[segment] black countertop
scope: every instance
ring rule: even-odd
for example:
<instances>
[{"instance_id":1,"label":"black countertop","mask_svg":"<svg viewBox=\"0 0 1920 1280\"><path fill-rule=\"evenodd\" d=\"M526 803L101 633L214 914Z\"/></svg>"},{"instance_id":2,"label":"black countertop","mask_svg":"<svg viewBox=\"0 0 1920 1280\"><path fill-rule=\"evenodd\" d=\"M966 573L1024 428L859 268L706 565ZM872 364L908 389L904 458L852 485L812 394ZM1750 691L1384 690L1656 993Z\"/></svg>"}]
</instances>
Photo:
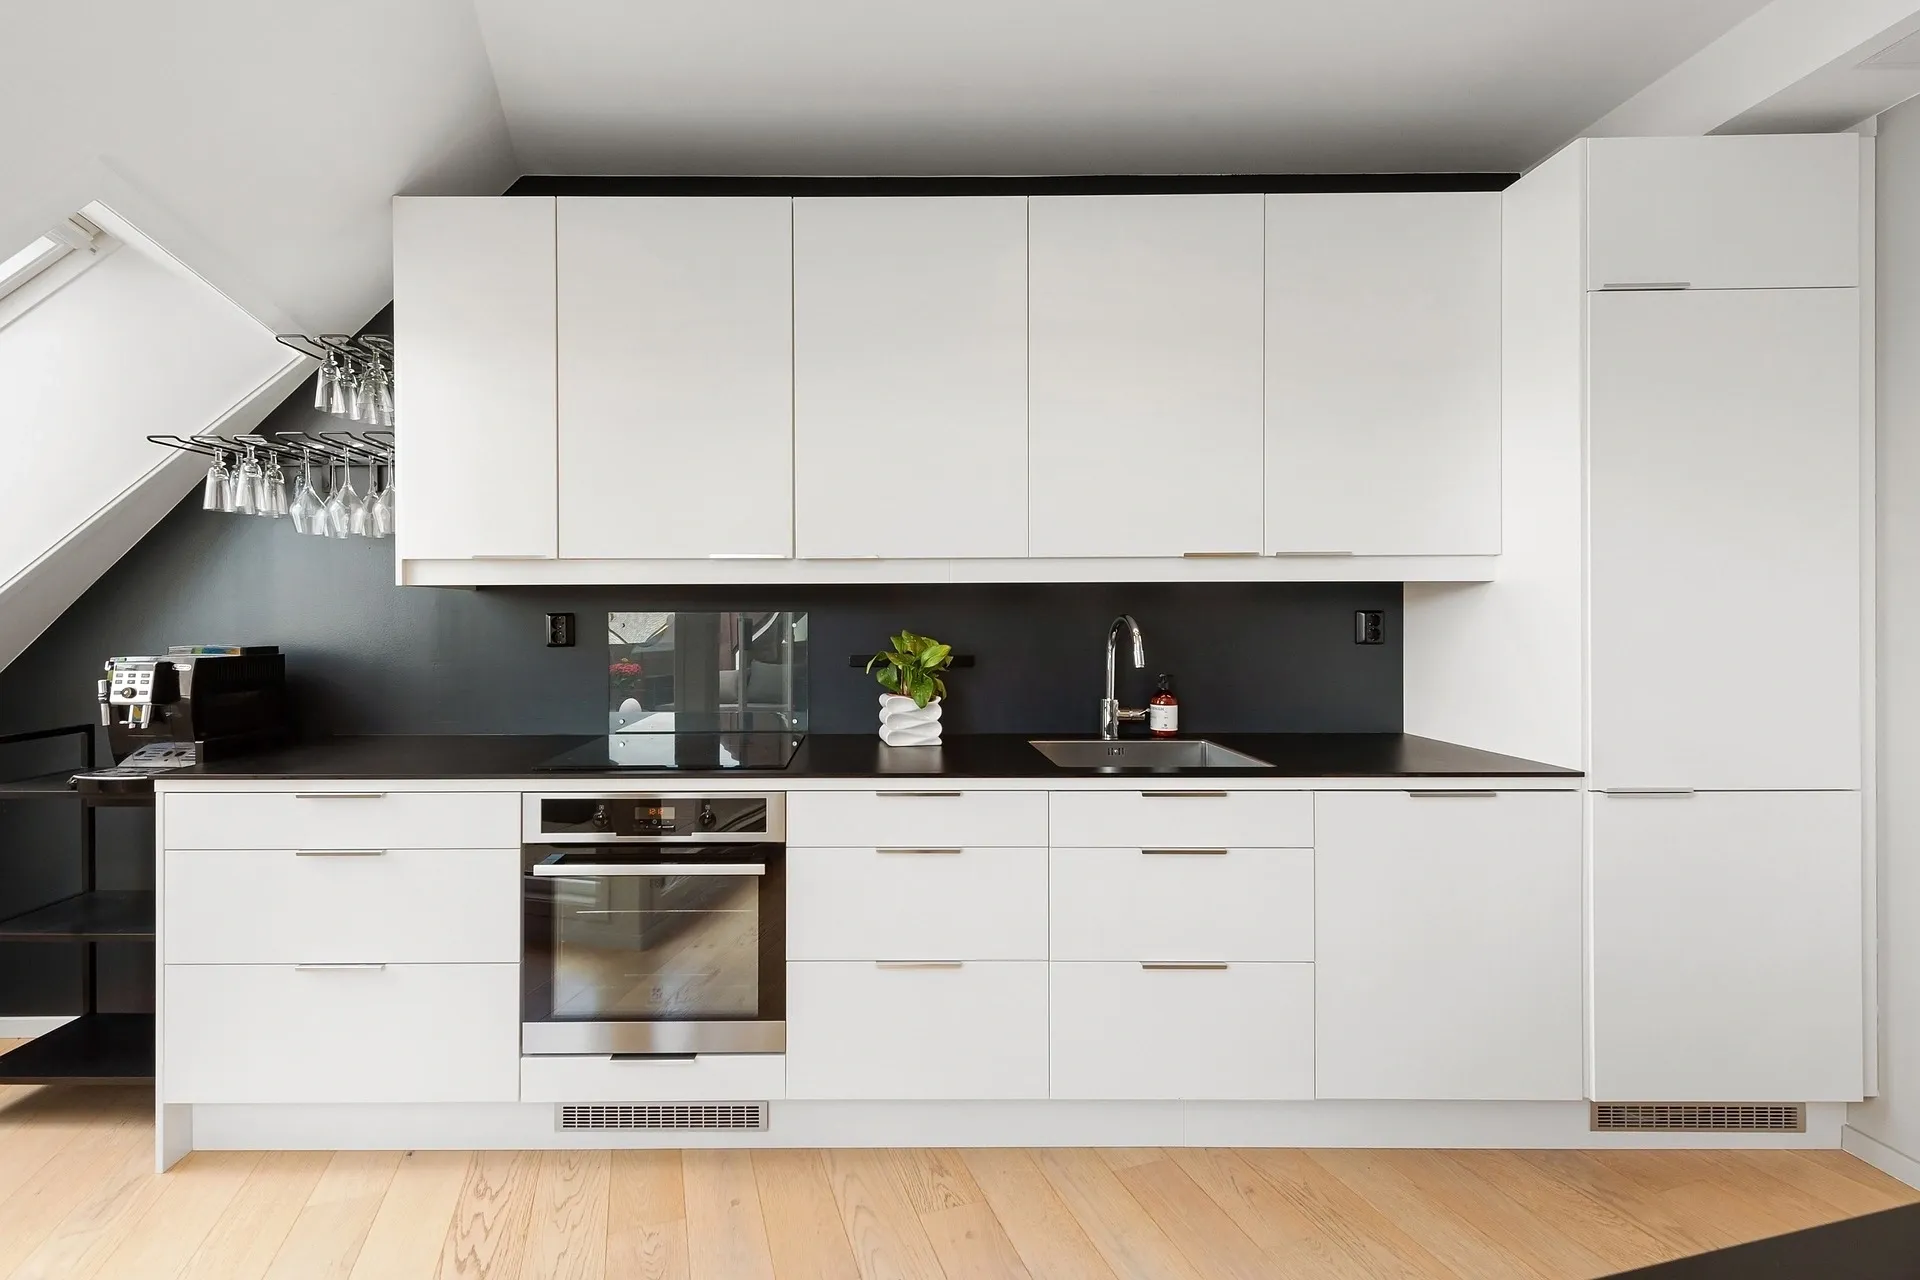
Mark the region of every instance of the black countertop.
<instances>
[{"instance_id":1,"label":"black countertop","mask_svg":"<svg viewBox=\"0 0 1920 1280\"><path fill-rule=\"evenodd\" d=\"M183 769L168 777L249 780L309 780L552 779L606 776L637 782L650 778L746 777L751 778L1058 778L1147 775L1142 770L1110 775L1063 769L1051 764L1020 735L956 735L937 747L887 748L872 734L808 735L785 770L610 770L605 773L541 772L540 764L591 739L585 736L336 736ZM1524 777L1579 778L1577 771L1406 734L1221 734L1206 737L1271 763L1272 769L1186 770L1153 771L1151 776L1234 777Z\"/></svg>"}]
</instances>

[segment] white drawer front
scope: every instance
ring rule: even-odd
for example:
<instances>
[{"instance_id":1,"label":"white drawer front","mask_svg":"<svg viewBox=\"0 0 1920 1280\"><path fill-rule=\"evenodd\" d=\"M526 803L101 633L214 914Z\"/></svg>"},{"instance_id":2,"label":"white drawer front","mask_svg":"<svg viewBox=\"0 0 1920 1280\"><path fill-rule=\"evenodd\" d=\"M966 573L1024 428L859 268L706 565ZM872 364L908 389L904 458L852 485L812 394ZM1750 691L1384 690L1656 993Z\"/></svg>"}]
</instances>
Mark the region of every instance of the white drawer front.
<instances>
[{"instance_id":1,"label":"white drawer front","mask_svg":"<svg viewBox=\"0 0 1920 1280\"><path fill-rule=\"evenodd\" d=\"M1051 958L1070 961L1133 960L1310 961L1314 955L1313 850L1301 849L1059 849L1050 852Z\"/></svg>"},{"instance_id":2,"label":"white drawer front","mask_svg":"<svg viewBox=\"0 0 1920 1280\"><path fill-rule=\"evenodd\" d=\"M787 844L797 847L899 847L1044 846L1047 842L1047 794L1043 791L967 791L932 787L905 791L800 791L787 794Z\"/></svg>"},{"instance_id":3,"label":"white drawer front","mask_svg":"<svg viewBox=\"0 0 1920 1280\"><path fill-rule=\"evenodd\" d=\"M520 843L520 795L506 792L445 793L380 791L377 783L361 791L187 793L165 796L165 842L168 848L243 849L298 847L349 849L384 848L482 848L516 846Z\"/></svg>"},{"instance_id":4,"label":"white drawer front","mask_svg":"<svg viewBox=\"0 0 1920 1280\"><path fill-rule=\"evenodd\" d=\"M912 958L971 960L1044 960L1047 955L1047 849L976 847L951 849L799 848L790 850L788 864L788 958L795 960L882 960Z\"/></svg>"},{"instance_id":5,"label":"white drawer front","mask_svg":"<svg viewBox=\"0 0 1920 1280\"><path fill-rule=\"evenodd\" d=\"M1050 843L1056 847L1224 847L1307 848L1313 844L1311 792L1187 791L1148 788L1125 791L1054 792L1050 798Z\"/></svg>"},{"instance_id":6,"label":"white drawer front","mask_svg":"<svg viewBox=\"0 0 1920 1280\"><path fill-rule=\"evenodd\" d=\"M390 965L380 968L310 970L284 966L168 965L164 970L161 1097L173 1103L383 1103L504 1102L518 1099L520 1011L517 965L475 965Z\"/></svg>"},{"instance_id":7,"label":"white drawer front","mask_svg":"<svg viewBox=\"0 0 1920 1280\"><path fill-rule=\"evenodd\" d=\"M331 961L517 963L520 951L520 850L394 849L378 852L171 849L165 853L165 962L172 964L271 964Z\"/></svg>"},{"instance_id":8,"label":"white drawer front","mask_svg":"<svg viewBox=\"0 0 1920 1280\"><path fill-rule=\"evenodd\" d=\"M852 1099L1034 1099L1047 1097L1047 965L1039 962L973 962L942 968L889 968L870 963L805 962L788 965L787 1085L789 1098Z\"/></svg>"},{"instance_id":9,"label":"white drawer front","mask_svg":"<svg viewBox=\"0 0 1920 1280\"><path fill-rule=\"evenodd\" d=\"M520 1060L520 1097L523 1102L564 1103L683 1102L744 1102L777 1100L786 1096L784 1055L777 1054L702 1054L689 1059L618 1059L603 1055L527 1056Z\"/></svg>"},{"instance_id":10,"label":"white drawer front","mask_svg":"<svg viewBox=\"0 0 1920 1280\"><path fill-rule=\"evenodd\" d=\"M1313 984L1311 964L1236 964L1216 969L1163 970L1122 963L1053 963L1051 971L1051 1096L1056 1099L1211 1100L1310 1099L1314 1095Z\"/></svg>"}]
</instances>

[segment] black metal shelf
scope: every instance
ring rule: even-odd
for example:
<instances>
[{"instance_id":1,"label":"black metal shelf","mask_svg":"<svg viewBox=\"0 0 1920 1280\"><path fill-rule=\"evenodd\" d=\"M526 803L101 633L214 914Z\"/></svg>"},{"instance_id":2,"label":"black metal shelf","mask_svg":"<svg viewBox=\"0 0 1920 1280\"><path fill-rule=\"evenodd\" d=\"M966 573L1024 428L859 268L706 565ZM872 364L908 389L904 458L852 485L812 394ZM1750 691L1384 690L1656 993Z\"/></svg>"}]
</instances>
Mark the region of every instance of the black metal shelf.
<instances>
[{"instance_id":1,"label":"black metal shelf","mask_svg":"<svg viewBox=\"0 0 1920 1280\"><path fill-rule=\"evenodd\" d=\"M109 1085L150 1081L154 1076L156 1016L149 1013L89 1013L0 1055L0 1084L37 1084L60 1083Z\"/></svg>"},{"instance_id":2,"label":"black metal shelf","mask_svg":"<svg viewBox=\"0 0 1920 1280\"><path fill-rule=\"evenodd\" d=\"M155 935L155 893L150 890L95 890L74 895L33 910L0 921L0 941L76 941L152 940Z\"/></svg>"},{"instance_id":3,"label":"black metal shelf","mask_svg":"<svg viewBox=\"0 0 1920 1280\"><path fill-rule=\"evenodd\" d=\"M71 779L75 770L69 770L14 780L0 781L0 800L15 798L25 798L47 796L70 796L78 798L79 793L71 786Z\"/></svg>"}]
</instances>

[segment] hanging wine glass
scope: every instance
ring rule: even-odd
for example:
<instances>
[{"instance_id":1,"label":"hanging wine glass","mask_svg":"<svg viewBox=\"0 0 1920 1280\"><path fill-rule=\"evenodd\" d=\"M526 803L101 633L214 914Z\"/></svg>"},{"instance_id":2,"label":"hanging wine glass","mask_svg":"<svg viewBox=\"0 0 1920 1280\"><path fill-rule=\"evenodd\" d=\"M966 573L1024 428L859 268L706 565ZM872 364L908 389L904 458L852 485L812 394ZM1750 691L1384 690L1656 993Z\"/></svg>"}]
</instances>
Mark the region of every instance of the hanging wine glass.
<instances>
[{"instance_id":1,"label":"hanging wine glass","mask_svg":"<svg viewBox=\"0 0 1920 1280\"><path fill-rule=\"evenodd\" d=\"M203 486L203 510L227 512L232 510L229 487L231 476L224 451L215 450L213 454L214 460L207 473Z\"/></svg>"},{"instance_id":2,"label":"hanging wine glass","mask_svg":"<svg viewBox=\"0 0 1920 1280\"><path fill-rule=\"evenodd\" d=\"M259 462L251 445L243 445L243 459L238 470L229 475L230 510L240 514L253 515L257 510L257 499L262 472Z\"/></svg>"},{"instance_id":3,"label":"hanging wine glass","mask_svg":"<svg viewBox=\"0 0 1920 1280\"><path fill-rule=\"evenodd\" d=\"M297 533L325 536L326 530L325 504L314 487L311 451L303 451L300 489L289 507L289 514Z\"/></svg>"},{"instance_id":4,"label":"hanging wine glass","mask_svg":"<svg viewBox=\"0 0 1920 1280\"><path fill-rule=\"evenodd\" d=\"M281 466L278 452L270 453L259 484L260 490L256 502L258 514L276 519L287 516L290 508L286 492L286 478Z\"/></svg>"},{"instance_id":5,"label":"hanging wine glass","mask_svg":"<svg viewBox=\"0 0 1920 1280\"><path fill-rule=\"evenodd\" d=\"M341 538L351 536L353 513L358 504L358 494L353 490L350 464L344 458L339 460L340 478L334 485L326 503L326 536Z\"/></svg>"}]
</instances>

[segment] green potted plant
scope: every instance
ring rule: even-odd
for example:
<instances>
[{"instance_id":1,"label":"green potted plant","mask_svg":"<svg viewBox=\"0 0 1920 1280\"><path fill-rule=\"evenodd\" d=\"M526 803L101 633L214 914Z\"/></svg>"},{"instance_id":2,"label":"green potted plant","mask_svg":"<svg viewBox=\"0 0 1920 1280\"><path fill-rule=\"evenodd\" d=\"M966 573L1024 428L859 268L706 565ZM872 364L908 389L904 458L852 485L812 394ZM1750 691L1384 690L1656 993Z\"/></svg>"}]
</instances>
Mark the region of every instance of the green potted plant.
<instances>
[{"instance_id":1,"label":"green potted plant","mask_svg":"<svg viewBox=\"0 0 1920 1280\"><path fill-rule=\"evenodd\" d=\"M880 735L886 746L938 745L941 737L941 704L946 692L943 676L953 662L951 647L925 636L904 631L890 639L891 647L876 654L866 668L886 691L879 698Z\"/></svg>"}]
</instances>

